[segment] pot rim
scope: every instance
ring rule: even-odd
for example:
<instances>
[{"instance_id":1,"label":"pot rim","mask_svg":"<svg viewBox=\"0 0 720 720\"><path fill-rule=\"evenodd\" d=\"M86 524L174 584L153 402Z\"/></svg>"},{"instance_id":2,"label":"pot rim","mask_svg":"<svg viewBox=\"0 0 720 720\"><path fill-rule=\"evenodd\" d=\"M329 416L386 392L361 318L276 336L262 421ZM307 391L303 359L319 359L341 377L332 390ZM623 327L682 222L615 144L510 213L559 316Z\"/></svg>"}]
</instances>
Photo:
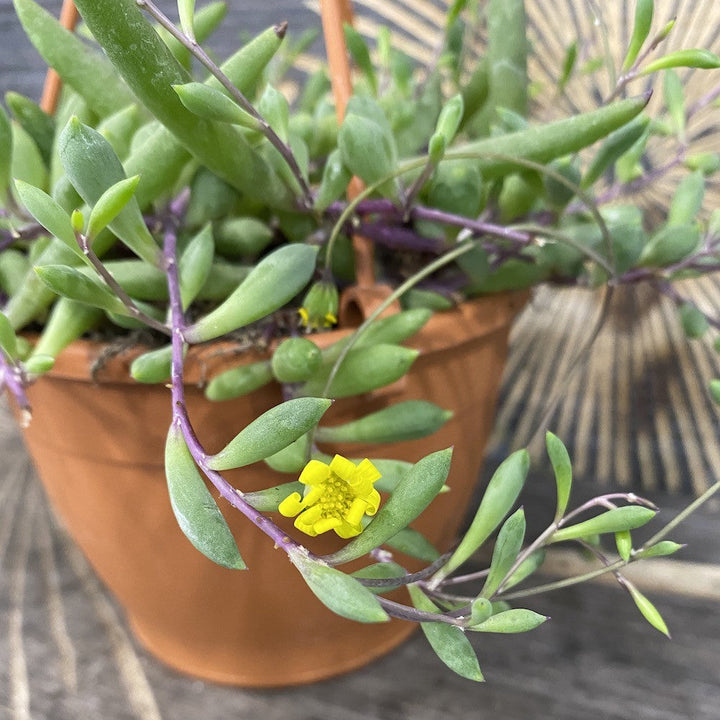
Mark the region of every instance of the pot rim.
<instances>
[{"instance_id":1,"label":"pot rim","mask_svg":"<svg viewBox=\"0 0 720 720\"><path fill-rule=\"evenodd\" d=\"M407 341L408 346L417 348L424 355L461 347L505 328L526 304L529 294L527 290L500 293L469 299L449 310L435 312L423 328ZM54 366L47 374L55 378L109 384L140 384L130 376L130 367L134 359L151 348L137 344L122 349L116 354L111 353L111 343L87 339L77 339L59 353ZM217 374L242 362L247 363L269 359L269 353L251 349L239 349L239 344L228 340L216 340L191 347L186 358L186 384L191 385L203 385ZM312 334L307 336L320 347L324 348L352 333L355 328L339 328L328 332Z\"/></svg>"}]
</instances>

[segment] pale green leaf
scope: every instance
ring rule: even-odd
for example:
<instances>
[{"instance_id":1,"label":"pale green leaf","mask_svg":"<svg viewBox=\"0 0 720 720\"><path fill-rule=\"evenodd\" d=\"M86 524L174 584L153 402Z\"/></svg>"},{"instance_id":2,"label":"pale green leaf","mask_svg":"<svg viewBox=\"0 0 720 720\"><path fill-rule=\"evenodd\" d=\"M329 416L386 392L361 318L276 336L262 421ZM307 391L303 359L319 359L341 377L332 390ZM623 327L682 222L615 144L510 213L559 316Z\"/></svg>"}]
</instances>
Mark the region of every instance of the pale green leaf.
<instances>
[{"instance_id":1,"label":"pale green leaf","mask_svg":"<svg viewBox=\"0 0 720 720\"><path fill-rule=\"evenodd\" d=\"M246 568L231 532L215 501L206 486L197 468L178 425L173 422L168 433L165 451L165 468L171 504L180 528L193 545L207 557L222 566L232 569L242 569Z\"/></svg>"},{"instance_id":2,"label":"pale green leaf","mask_svg":"<svg viewBox=\"0 0 720 720\"><path fill-rule=\"evenodd\" d=\"M567 449L560 439L551 432L546 432L546 444L547 452L551 462L556 480L557 500L555 518L557 522L564 514L566 510L570 495L572 483L572 467L570 458Z\"/></svg>"},{"instance_id":3,"label":"pale green leaf","mask_svg":"<svg viewBox=\"0 0 720 720\"><path fill-rule=\"evenodd\" d=\"M557 542L582 538L593 535L608 533L612 533L639 528L652 520L657 512L647 507L631 505L612 509L585 521L562 528L552 535L550 542Z\"/></svg>"},{"instance_id":4,"label":"pale green leaf","mask_svg":"<svg viewBox=\"0 0 720 720\"><path fill-rule=\"evenodd\" d=\"M217 470L225 470L244 466L258 461L270 456L289 445L314 427L331 404L331 400L323 398L304 397L289 400L278 405L265 412L240 431L230 443L218 453L209 457L207 461L208 467Z\"/></svg>"},{"instance_id":5,"label":"pale green leaf","mask_svg":"<svg viewBox=\"0 0 720 720\"><path fill-rule=\"evenodd\" d=\"M441 661L457 674L467 679L480 682L484 680L474 649L464 633L459 627L440 622L422 622L421 627L430 645ZM418 609L426 612L437 613L438 609L419 587L411 584L408 588L414 605Z\"/></svg>"},{"instance_id":6,"label":"pale green leaf","mask_svg":"<svg viewBox=\"0 0 720 720\"><path fill-rule=\"evenodd\" d=\"M375 595L354 578L321 562L310 559L303 548L299 548L289 553L290 559L302 575L310 589L323 604L338 615L360 622L367 623L386 622L389 618Z\"/></svg>"},{"instance_id":7,"label":"pale green leaf","mask_svg":"<svg viewBox=\"0 0 720 720\"><path fill-rule=\"evenodd\" d=\"M529 468L529 456L526 450L521 450L514 453L500 465L490 480L474 518L468 530L448 562L436 576L438 579L447 576L461 565L481 546L504 519L514 504L524 484Z\"/></svg>"}]
</instances>

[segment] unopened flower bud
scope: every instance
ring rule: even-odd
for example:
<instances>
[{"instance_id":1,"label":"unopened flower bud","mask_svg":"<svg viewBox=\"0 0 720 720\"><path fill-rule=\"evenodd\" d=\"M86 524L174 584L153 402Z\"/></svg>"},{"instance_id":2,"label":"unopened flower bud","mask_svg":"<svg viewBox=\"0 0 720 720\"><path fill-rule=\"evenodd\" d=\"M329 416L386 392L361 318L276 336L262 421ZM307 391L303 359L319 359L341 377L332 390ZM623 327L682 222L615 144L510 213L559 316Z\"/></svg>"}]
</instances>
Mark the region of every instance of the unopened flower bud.
<instances>
[{"instance_id":1,"label":"unopened flower bud","mask_svg":"<svg viewBox=\"0 0 720 720\"><path fill-rule=\"evenodd\" d=\"M305 297L302 306L299 311L301 325L311 330L331 327L337 323L337 317L339 301L338 289L331 280L321 280L312 285Z\"/></svg>"}]
</instances>

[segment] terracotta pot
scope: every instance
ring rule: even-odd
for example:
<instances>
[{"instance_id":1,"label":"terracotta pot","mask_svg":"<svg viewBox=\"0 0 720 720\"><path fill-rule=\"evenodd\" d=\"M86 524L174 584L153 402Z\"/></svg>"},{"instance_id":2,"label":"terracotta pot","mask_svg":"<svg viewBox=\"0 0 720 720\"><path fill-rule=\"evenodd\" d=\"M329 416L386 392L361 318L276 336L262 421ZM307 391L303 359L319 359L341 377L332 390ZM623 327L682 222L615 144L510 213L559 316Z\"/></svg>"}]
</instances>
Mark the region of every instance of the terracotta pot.
<instances>
[{"instance_id":1,"label":"terracotta pot","mask_svg":"<svg viewBox=\"0 0 720 720\"><path fill-rule=\"evenodd\" d=\"M105 348L89 342L78 342L61 354L54 370L29 389L34 418L24 437L55 510L96 571L125 609L131 626L141 643L169 666L204 679L247 686L276 686L310 682L354 669L389 651L409 635L415 626L399 621L376 625L360 625L333 615L311 594L285 556L234 510L223 507L249 571L230 571L214 565L191 546L176 525L167 496L162 460L170 409L168 388L135 384L126 375L134 352L107 361L91 380L90 369ZM474 486L492 419L506 353L509 325L526 298L516 294L478 300L434 317L410 344L422 350L406 380L369 396L336 402L327 418L333 423L347 421L359 412L369 412L403 399L427 399L454 411L454 418L432 437L385 447L323 448L356 457L365 453L414 461L436 449L455 445L449 492L440 496L415 524L438 546L447 547L455 537ZM281 399L278 386L270 386L237 401L209 403L196 386L187 388L190 415L208 451L218 451L240 428ZM260 463L227 475L237 487L250 491L290 480ZM221 354L211 350L192 360L192 372L213 372ZM315 549L328 552L338 546L335 540L325 537Z\"/></svg>"}]
</instances>

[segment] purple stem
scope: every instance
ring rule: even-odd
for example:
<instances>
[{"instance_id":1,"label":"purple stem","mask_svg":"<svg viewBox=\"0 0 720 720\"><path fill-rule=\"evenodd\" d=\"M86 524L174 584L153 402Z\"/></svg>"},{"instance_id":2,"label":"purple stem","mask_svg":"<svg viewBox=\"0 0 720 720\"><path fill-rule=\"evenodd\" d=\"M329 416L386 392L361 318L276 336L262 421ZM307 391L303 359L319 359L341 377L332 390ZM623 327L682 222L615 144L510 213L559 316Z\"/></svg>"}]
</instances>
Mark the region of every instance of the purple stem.
<instances>
[{"instance_id":1,"label":"purple stem","mask_svg":"<svg viewBox=\"0 0 720 720\"><path fill-rule=\"evenodd\" d=\"M172 423L181 430L190 452L199 467L223 497L273 540L277 546L288 552L301 547L274 523L249 505L242 497L242 493L234 488L222 475L207 466L207 455L192 426L187 411L184 386L184 359L183 354L185 321L182 305L176 258L177 238L175 229L168 229L165 234L163 254L168 283L170 301L172 336L172 354L171 377L173 417Z\"/></svg>"},{"instance_id":2,"label":"purple stem","mask_svg":"<svg viewBox=\"0 0 720 720\"><path fill-rule=\"evenodd\" d=\"M720 96L720 83L713 88L693 103L690 107L687 112L688 117L692 117L696 113L710 104Z\"/></svg>"},{"instance_id":3,"label":"purple stem","mask_svg":"<svg viewBox=\"0 0 720 720\"><path fill-rule=\"evenodd\" d=\"M6 249L19 241L26 240L34 240L48 233L45 228L39 224L34 223L21 228L15 232L11 232L7 230L3 230L0 239L0 252Z\"/></svg>"},{"instance_id":4,"label":"purple stem","mask_svg":"<svg viewBox=\"0 0 720 720\"><path fill-rule=\"evenodd\" d=\"M534 235L524 231L520 231L500 225L480 220L475 220L432 208L417 206L411 210L411 217L432 221L463 228L478 234L489 235L512 242L524 247L533 241Z\"/></svg>"},{"instance_id":5,"label":"purple stem","mask_svg":"<svg viewBox=\"0 0 720 720\"><path fill-rule=\"evenodd\" d=\"M15 399L22 413L21 425L25 426L29 423L31 412L31 407L25 391L25 376L22 370L18 365L7 358L4 352L0 349L0 392L5 386Z\"/></svg>"},{"instance_id":6,"label":"purple stem","mask_svg":"<svg viewBox=\"0 0 720 720\"><path fill-rule=\"evenodd\" d=\"M534 234L524 231L517 230L493 223L481 220L475 220L456 214L419 205L410 209L409 217L419 219L426 220L469 230L476 234L487 235L512 242L521 247L529 245L534 240ZM356 214L361 217L376 214L391 215L399 220L403 219L403 211L391 201L386 199L371 199L362 201L357 205ZM337 202L328 207L327 212L331 215L339 215L345 207L343 203ZM486 249L491 251L496 249L492 243L487 243Z\"/></svg>"},{"instance_id":7,"label":"purple stem","mask_svg":"<svg viewBox=\"0 0 720 720\"><path fill-rule=\"evenodd\" d=\"M556 523L558 528L564 527L569 521L578 515L597 506L608 507L607 503L616 500L621 500L631 504L642 505L658 512L658 507L652 502L633 493L611 493L593 498L564 516L564 517Z\"/></svg>"},{"instance_id":8,"label":"purple stem","mask_svg":"<svg viewBox=\"0 0 720 720\"><path fill-rule=\"evenodd\" d=\"M446 244L442 238L425 237L408 228L388 225L381 222L361 222L354 231L358 234L386 247L397 250L405 249L436 254L440 255L446 248Z\"/></svg>"}]
</instances>

